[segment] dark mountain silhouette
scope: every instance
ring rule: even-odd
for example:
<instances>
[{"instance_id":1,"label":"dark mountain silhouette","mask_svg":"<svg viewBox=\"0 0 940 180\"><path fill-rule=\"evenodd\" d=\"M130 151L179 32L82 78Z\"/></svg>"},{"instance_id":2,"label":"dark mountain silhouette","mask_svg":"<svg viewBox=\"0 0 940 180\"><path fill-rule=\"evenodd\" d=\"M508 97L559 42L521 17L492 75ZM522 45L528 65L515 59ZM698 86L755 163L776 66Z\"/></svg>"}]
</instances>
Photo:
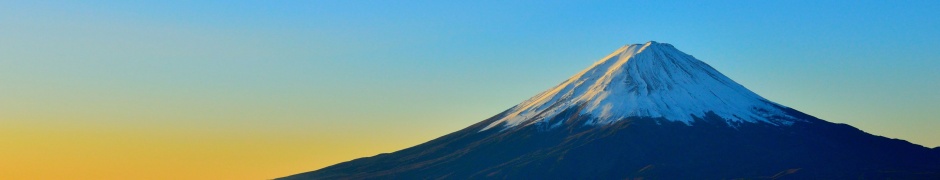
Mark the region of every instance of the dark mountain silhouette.
<instances>
[{"instance_id":1,"label":"dark mountain silhouette","mask_svg":"<svg viewBox=\"0 0 940 180\"><path fill-rule=\"evenodd\" d=\"M772 102L748 90L704 63L666 43L649 42L625 46L559 85L501 113L461 130L413 147L390 153L344 162L314 171L289 176L281 179L636 179L896 179L940 179L940 148L928 148L901 140L872 135L848 125L828 122Z\"/></svg>"}]
</instances>

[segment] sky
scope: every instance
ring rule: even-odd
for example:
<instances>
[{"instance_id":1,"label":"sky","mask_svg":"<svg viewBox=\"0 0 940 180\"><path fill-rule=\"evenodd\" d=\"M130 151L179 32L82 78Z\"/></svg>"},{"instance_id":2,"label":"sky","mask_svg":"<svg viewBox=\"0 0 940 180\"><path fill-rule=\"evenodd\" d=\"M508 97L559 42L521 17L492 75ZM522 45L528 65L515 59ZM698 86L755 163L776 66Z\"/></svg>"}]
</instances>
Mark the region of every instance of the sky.
<instances>
[{"instance_id":1,"label":"sky","mask_svg":"<svg viewBox=\"0 0 940 180\"><path fill-rule=\"evenodd\" d=\"M655 41L668 43L701 60L763 97L832 122L847 123L872 134L902 139L928 147L940 146L940 50L940 1L792 1L770 2L746 1L685 1L663 2L641 1L472 1L462 2L423 1L26 1L0 1L0 160L1 179L270 179L321 168L336 163L406 148L460 129L494 115L561 82L623 45Z\"/></svg>"}]
</instances>

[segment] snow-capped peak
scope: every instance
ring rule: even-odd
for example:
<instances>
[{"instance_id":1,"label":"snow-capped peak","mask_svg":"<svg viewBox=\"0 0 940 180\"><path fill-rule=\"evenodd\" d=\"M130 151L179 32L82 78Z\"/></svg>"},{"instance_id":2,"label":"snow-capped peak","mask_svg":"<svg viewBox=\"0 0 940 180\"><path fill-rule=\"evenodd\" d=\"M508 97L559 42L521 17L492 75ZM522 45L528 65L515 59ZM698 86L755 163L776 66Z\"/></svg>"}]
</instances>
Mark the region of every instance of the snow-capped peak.
<instances>
[{"instance_id":1,"label":"snow-capped peak","mask_svg":"<svg viewBox=\"0 0 940 180\"><path fill-rule=\"evenodd\" d=\"M678 121L691 125L695 117L702 118L710 112L726 120L727 124L733 126L738 123L768 123L774 125L790 125L794 120L782 111L783 106L771 102L754 93L720 73L705 63L676 49L670 44L651 41L644 44L635 44L624 46L562 83L511 108L498 120L493 122L481 130L486 130L502 124L504 128L542 123L548 123L549 119L570 108L578 108L578 113L594 117L585 125L599 125L606 124L630 117L660 118L670 121ZM561 126L560 120L549 127Z\"/></svg>"}]
</instances>

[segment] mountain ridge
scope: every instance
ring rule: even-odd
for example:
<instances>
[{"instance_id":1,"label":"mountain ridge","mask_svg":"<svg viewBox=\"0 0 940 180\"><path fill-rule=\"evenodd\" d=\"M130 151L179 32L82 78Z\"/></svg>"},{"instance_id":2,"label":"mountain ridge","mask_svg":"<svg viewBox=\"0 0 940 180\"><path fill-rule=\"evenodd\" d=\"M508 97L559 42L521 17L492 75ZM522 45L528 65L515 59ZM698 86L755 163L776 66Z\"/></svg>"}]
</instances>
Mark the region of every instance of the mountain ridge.
<instances>
[{"instance_id":1,"label":"mountain ridge","mask_svg":"<svg viewBox=\"0 0 940 180\"><path fill-rule=\"evenodd\" d=\"M650 41L643 46L627 45L557 86L498 114L457 131L418 145L397 151L341 163L313 171L280 178L285 179L632 179L636 178L671 179L940 179L940 148L929 148L902 140L873 135L846 124L832 123L765 99L741 86L692 56L670 51L671 45ZM657 60L695 69L672 68L648 72L628 67ZM693 107L687 117L668 116L676 106ZM626 103L604 106L605 100L628 102L640 99L648 104ZM597 107L615 107L623 113L597 113ZM653 102L658 97L696 97L679 100ZM632 78L653 78L652 83L642 82ZM715 88L736 93L712 93ZM758 116L736 116L756 112ZM598 66L607 63L619 66ZM682 72L693 78L683 78ZM727 102L737 98L744 100ZM695 92L710 92L703 95Z\"/></svg>"}]
</instances>

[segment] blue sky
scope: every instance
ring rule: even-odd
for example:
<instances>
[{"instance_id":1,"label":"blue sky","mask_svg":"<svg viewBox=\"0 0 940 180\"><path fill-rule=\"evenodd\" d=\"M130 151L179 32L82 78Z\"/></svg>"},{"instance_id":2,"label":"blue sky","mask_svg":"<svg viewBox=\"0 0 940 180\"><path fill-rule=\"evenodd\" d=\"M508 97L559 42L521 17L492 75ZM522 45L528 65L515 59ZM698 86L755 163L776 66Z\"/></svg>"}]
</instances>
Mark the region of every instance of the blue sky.
<instances>
[{"instance_id":1,"label":"blue sky","mask_svg":"<svg viewBox=\"0 0 940 180\"><path fill-rule=\"evenodd\" d=\"M146 146L151 142L180 147L179 159L207 158L205 154L183 152L186 139L228 143L205 145L206 152L257 153L241 163L258 165L275 164L280 166L247 177L268 178L414 145L476 123L559 83L622 45L655 41L669 43L707 63L766 98L832 122L847 123L874 134L903 139L926 146L940 146L940 110L940 20L939 1L710 1L653 2L649 1L493 1L471 2L418 1L319 1L297 2L259 1L68 1L60 2L0 1L0 122L24 139L43 136L51 144L71 140L49 134L68 132L98 136L127 136ZM129 152L160 161L171 155L154 152ZM264 149L235 139L250 137L252 142L267 143ZM23 152L34 150L32 146L12 144ZM217 170L226 173L237 167ZM106 150L111 146L92 146Z\"/></svg>"}]
</instances>

